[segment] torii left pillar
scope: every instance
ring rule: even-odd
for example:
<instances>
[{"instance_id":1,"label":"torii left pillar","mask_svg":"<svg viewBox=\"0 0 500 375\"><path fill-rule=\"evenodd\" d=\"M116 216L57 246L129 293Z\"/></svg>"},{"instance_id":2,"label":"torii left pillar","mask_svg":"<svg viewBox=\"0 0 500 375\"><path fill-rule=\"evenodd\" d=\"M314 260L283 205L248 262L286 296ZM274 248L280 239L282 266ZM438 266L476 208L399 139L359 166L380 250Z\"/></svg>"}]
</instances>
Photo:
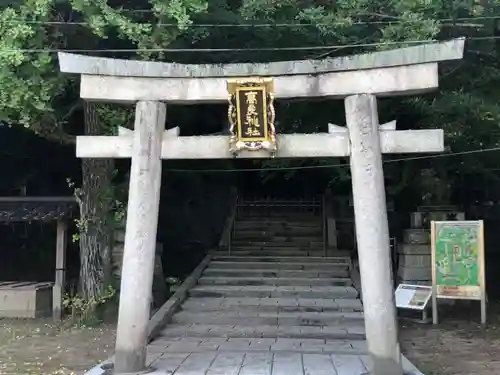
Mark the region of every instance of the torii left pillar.
<instances>
[{"instance_id":1,"label":"torii left pillar","mask_svg":"<svg viewBox=\"0 0 500 375\"><path fill-rule=\"evenodd\" d=\"M160 102L152 101L140 101L136 104L135 127L133 134L133 143L125 239L121 280L119 312L115 352L114 369L115 374L134 374L146 371L146 351L150 313L151 292L152 288L159 205L161 182L161 148L166 116L166 105Z\"/></svg>"}]
</instances>

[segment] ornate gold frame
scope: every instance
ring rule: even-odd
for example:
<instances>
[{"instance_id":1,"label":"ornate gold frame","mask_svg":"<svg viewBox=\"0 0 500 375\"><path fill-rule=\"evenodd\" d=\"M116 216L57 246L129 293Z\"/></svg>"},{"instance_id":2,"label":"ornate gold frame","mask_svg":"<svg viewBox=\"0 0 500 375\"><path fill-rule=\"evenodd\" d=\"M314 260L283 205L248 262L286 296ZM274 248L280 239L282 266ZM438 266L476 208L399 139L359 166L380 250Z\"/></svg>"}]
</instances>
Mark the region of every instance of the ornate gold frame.
<instances>
[{"instance_id":1,"label":"ornate gold frame","mask_svg":"<svg viewBox=\"0 0 500 375\"><path fill-rule=\"evenodd\" d=\"M268 151L273 158L277 150L275 123L274 96L274 82L272 78L249 78L247 79L233 79L227 81L228 99L229 104L228 113L228 118L230 125L230 131L231 135L229 148L231 153L235 156L242 150L257 151L263 149ZM243 128L238 115L239 111L237 104L237 96L240 91L245 91L253 89L264 92L265 96L265 104L266 110L264 114L265 124L264 136L257 137L252 139L242 139L241 134Z\"/></svg>"}]
</instances>

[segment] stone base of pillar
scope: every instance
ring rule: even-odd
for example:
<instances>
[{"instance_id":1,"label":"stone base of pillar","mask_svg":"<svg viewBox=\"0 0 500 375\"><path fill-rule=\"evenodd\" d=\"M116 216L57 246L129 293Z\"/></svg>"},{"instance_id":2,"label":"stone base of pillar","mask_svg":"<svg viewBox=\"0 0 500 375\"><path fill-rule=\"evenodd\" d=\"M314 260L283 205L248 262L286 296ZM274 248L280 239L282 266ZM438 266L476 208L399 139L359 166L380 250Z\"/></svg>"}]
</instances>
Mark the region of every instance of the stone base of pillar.
<instances>
[{"instance_id":1,"label":"stone base of pillar","mask_svg":"<svg viewBox=\"0 0 500 375\"><path fill-rule=\"evenodd\" d=\"M108 363L101 366L101 369L105 371L100 375L140 375L149 374L157 370L153 367L149 367L139 372L127 373L120 372L120 373L114 371L114 367L113 363Z\"/></svg>"},{"instance_id":2,"label":"stone base of pillar","mask_svg":"<svg viewBox=\"0 0 500 375\"><path fill-rule=\"evenodd\" d=\"M391 360L380 360L379 363L373 365L372 369L368 371L361 374L362 375L401 375L401 364L396 363Z\"/></svg>"}]
</instances>

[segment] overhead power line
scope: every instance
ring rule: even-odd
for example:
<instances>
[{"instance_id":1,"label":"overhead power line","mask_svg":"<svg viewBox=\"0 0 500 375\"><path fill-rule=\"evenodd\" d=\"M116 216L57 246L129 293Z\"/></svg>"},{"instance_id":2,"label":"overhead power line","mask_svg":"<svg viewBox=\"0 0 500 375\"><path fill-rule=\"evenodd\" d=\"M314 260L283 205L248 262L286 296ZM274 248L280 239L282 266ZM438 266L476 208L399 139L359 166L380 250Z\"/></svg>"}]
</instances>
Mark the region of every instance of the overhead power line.
<instances>
[{"instance_id":1,"label":"overhead power line","mask_svg":"<svg viewBox=\"0 0 500 375\"><path fill-rule=\"evenodd\" d=\"M426 40L388 41L389 42L364 43L337 45L303 46L289 47L266 47L244 48L146 48L104 49L69 49L65 48L59 49L51 48L29 49L2 49L3 52L38 53L55 53L60 52L83 53L135 53L154 52L185 53L189 52L200 53L231 52L253 52L266 51L270 52L275 51L307 51L320 50L339 49L399 45L414 45L436 43L443 42L435 39L428 39ZM500 36L486 36L482 37L470 37L466 40L493 40L500 39Z\"/></svg>"},{"instance_id":2,"label":"overhead power line","mask_svg":"<svg viewBox=\"0 0 500 375\"><path fill-rule=\"evenodd\" d=\"M315 24L309 23L241 23L237 24L233 23L195 23L182 25L182 27L191 28L210 28L214 27L233 28L290 28L313 27L343 26L358 25L383 24L394 24L401 23L408 24L428 21L427 19L417 20L406 20L399 17L386 17L390 19L364 21L342 22L316 23ZM31 20L13 19L11 20L5 20L0 23L5 24L31 24L61 26L67 25L80 26L90 26L89 22L75 21L47 21ZM429 19L433 21L448 23L461 23L473 21L479 21L500 19L500 16L480 16L476 17L446 18ZM156 23L155 26L170 27L179 27L179 23ZM365 15L359 15L353 17L367 16Z\"/></svg>"},{"instance_id":3,"label":"overhead power line","mask_svg":"<svg viewBox=\"0 0 500 375\"><path fill-rule=\"evenodd\" d=\"M235 169L164 169L164 171L177 172L192 172L215 173L247 172L268 171L277 171L300 170L334 168L348 167L350 164L323 164L321 165L298 166L282 167L249 168ZM410 157L394 159L384 160L383 164L401 162L405 161L422 160L441 158L451 157L490 152L496 152L500 151L500 147L495 147L493 148L479 149L460 152L448 153L432 155Z\"/></svg>"}]
</instances>

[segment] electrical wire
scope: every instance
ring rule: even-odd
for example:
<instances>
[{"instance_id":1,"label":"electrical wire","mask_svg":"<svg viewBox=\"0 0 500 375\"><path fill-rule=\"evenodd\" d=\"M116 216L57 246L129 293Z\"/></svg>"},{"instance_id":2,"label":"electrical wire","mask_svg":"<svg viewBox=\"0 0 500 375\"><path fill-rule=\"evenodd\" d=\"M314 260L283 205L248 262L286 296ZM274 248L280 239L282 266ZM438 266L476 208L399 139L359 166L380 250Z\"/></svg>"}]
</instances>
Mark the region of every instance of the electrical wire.
<instances>
[{"instance_id":1,"label":"electrical wire","mask_svg":"<svg viewBox=\"0 0 500 375\"><path fill-rule=\"evenodd\" d=\"M180 25L177 23L158 23L154 26L172 27L197 28L221 27L228 28L268 28L272 27L281 28L311 27L326 26L342 26L359 25L382 24L393 24L397 23L410 24L429 20L406 20L396 17L390 17L390 20L357 21L351 22L341 22L319 23L312 24L308 23L259 23L255 24L249 23L233 24L229 23L223 24L216 24L212 23L200 24L195 23L191 24ZM66 25L83 26L89 26L89 22L67 21L46 21L13 19L11 20L5 20L0 22L2 24L32 24L45 25L62 26ZM444 18L432 19L432 21L439 22L451 22L459 24L468 21L479 21L500 19L500 16L479 16L477 17ZM362 14L353 17L368 16ZM138 13L147 11L137 11Z\"/></svg>"},{"instance_id":2,"label":"electrical wire","mask_svg":"<svg viewBox=\"0 0 500 375\"><path fill-rule=\"evenodd\" d=\"M425 40L395 41L371 43L363 43L339 45L317 46L287 47L249 48L181 48L177 49L167 48L121 49L9 49L3 49L4 52L39 53L74 52L74 53L111 52L123 53L128 52L136 53L145 52L208 52L281 51L320 50L331 49L365 47L372 47L388 45L440 43L440 41L433 39ZM270 171L299 170L345 167L349 164L331 164L326 165L254 168L238 169L164 169L171 172L195 172L212 173L219 172L224 173L237 172ZM343 23L315 24L292 23L279 23L275 24L194 24L182 25L189 28L200 27L253 27L272 28L289 27L293 28L300 27L310 27L340 25L347 25ZM387 163L415 160L430 159L488 152L500 151L500 147L496 148L473 150L455 153L451 153L428 156L421 156L386 160L382 162ZM87 22L57 21L40 21L10 20L1 22L7 24L21 24L60 25L73 25L88 26ZM444 22L458 22L500 19L500 16L485 16L481 17L469 17L436 19L435 21ZM348 25L410 23L399 19L392 19L385 21L356 21ZM500 36L487 36L483 37L470 37L466 40L493 40L500 39ZM177 27L180 25L173 23L163 23L158 26L173 26ZM153 12L149 10L129 10L133 12Z\"/></svg>"},{"instance_id":3,"label":"electrical wire","mask_svg":"<svg viewBox=\"0 0 500 375\"><path fill-rule=\"evenodd\" d=\"M342 163L344 164L334 164L314 165L304 166L282 167L249 168L235 169L171 169L167 168L163 171L176 172L191 172L214 173L250 172L263 171L276 171L299 170L316 169L331 168L348 167L349 164ZM500 151L500 147L493 147L495 148L478 149L459 152L440 154L425 156L419 156L395 159L384 160L383 164L417 160L423 160L440 158L475 154L487 152L493 152Z\"/></svg>"},{"instance_id":4,"label":"electrical wire","mask_svg":"<svg viewBox=\"0 0 500 375\"><path fill-rule=\"evenodd\" d=\"M83 53L128 53L155 52L193 52L197 53L202 52L206 52L210 53L217 52L248 52L271 51L300 51L317 50L340 49L363 47L370 47L394 45L415 44L413 45L439 43L443 42L442 40L430 39L425 40L393 41L384 42L348 44L341 45L286 47L267 47L245 48L156 48L122 49L55 49L51 48L43 49L2 49L2 52L35 53L55 53L60 52ZM465 40L495 40L500 39L500 36L487 36L483 37L469 37Z\"/></svg>"}]
</instances>

